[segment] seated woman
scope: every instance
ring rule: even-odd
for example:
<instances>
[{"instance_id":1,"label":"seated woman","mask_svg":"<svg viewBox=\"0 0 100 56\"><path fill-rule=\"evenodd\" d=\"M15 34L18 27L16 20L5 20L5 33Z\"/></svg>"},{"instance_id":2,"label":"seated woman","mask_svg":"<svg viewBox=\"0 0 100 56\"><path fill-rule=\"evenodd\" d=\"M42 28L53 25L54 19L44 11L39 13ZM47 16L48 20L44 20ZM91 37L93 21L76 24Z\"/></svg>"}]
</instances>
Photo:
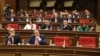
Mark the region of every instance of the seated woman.
<instances>
[{"instance_id":1,"label":"seated woman","mask_svg":"<svg viewBox=\"0 0 100 56\"><path fill-rule=\"evenodd\" d=\"M45 20L44 22L45 23L41 25L40 28L40 29L45 30L52 30L52 25L51 25L49 20Z\"/></svg>"},{"instance_id":2,"label":"seated woman","mask_svg":"<svg viewBox=\"0 0 100 56\"><path fill-rule=\"evenodd\" d=\"M77 31L89 31L89 26L87 24L83 23L77 27Z\"/></svg>"},{"instance_id":3,"label":"seated woman","mask_svg":"<svg viewBox=\"0 0 100 56\"><path fill-rule=\"evenodd\" d=\"M37 24L33 24L31 21L31 20L25 25L24 30L36 30L38 28Z\"/></svg>"},{"instance_id":4,"label":"seated woman","mask_svg":"<svg viewBox=\"0 0 100 56\"><path fill-rule=\"evenodd\" d=\"M63 25L61 25L59 29L62 30L69 30L67 31L72 30L73 30L72 26L68 25L68 22L65 20L63 20Z\"/></svg>"}]
</instances>

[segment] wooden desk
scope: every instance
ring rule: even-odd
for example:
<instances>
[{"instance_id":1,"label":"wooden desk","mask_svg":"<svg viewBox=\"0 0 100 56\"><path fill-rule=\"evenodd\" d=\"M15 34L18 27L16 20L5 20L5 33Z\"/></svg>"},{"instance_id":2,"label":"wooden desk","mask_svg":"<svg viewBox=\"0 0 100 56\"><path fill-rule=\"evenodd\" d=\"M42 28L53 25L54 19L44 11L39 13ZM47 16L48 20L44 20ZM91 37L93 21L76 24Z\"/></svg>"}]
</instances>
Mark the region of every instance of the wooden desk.
<instances>
[{"instance_id":1,"label":"wooden desk","mask_svg":"<svg viewBox=\"0 0 100 56\"><path fill-rule=\"evenodd\" d=\"M34 56L35 54L40 55L46 56L53 55L66 56L99 56L100 54L100 48L89 48L75 47L65 47L65 48L57 46L40 46L26 45L13 45L9 46L11 45L8 46L4 45L0 45L0 54L15 54L15 56L21 56L23 54L32 54Z\"/></svg>"},{"instance_id":2,"label":"wooden desk","mask_svg":"<svg viewBox=\"0 0 100 56\"><path fill-rule=\"evenodd\" d=\"M48 45L49 43L49 41L52 40L53 42L54 36L58 35L63 36L69 36L71 41L70 42L70 46L76 46L76 44L78 40L79 37L82 36L92 36L96 37L96 44L98 48L99 40L99 32L84 32L70 31L64 31L50 30L40 30L40 33L45 35L47 43ZM32 30L17 30L16 33L20 34L21 38L25 40L25 42L28 41L30 35L34 33L33 32ZM9 32L6 30L0 30L0 43L3 43L4 41L4 36Z\"/></svg>"}]
</instances>

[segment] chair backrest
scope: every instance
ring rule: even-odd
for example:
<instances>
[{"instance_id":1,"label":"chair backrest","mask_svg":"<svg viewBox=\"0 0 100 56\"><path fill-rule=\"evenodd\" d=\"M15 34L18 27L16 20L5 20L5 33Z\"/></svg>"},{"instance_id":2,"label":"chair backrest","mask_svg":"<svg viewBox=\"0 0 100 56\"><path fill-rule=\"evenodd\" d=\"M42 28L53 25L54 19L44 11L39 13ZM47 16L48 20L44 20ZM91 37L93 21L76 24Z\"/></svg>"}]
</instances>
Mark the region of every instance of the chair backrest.
<instances>
[{"instance_id":1,"label":"chair backrest","mask_svg":"<svg viewBox=\"0 0 100 56\"><path fill-rule=\"evenodd\" d=\"M54 38L54 42L55 46L63 46L64 43L65 45L65 46L69 46L70 45L70 41L68 36L55 36ZM64 42L65 40L65 43Z\"/></svg>"},{"instance_id":2,"label":"chair backrest","mask_svg":"<svg viewBox=\"0 0 100 56\"><path fill-rule=\"evenodd\" d=\"M80 19L80 23L85 23L86 24L90 23L90 20L88 19Z\"/></svg>"},{"instance_id":3,"label":"chair backrest","mask_svg":"<svg viewBox=\"0 0 100 56\"><path fill-rule=\"evenodd\" d=\"M13 29L17 30L19 29L19 25L18 24L14 24L10 23L12 24L7 24L6 29L9 28L15 28Z\"/></svg>"},{"instance_id":4,"label":"chair backrest","mask_svg":"<svg viewBox=\"0 0 100 56\"><path fill-rule=\"evenodd\" d=\"M34 17L37 18L41 15L39 14L35 14Z\"/></svg>"},{"instance_id":5,"label":"chair backrest","mask_svg":"<svg viewBox=\"0 0 100 56\"><path fill-rule=\"evenodd\" d=\"M95 48L96 46L96 37L86 36L80 36L79 41L79 45L83 47L90 48Z\"/></svg>"},{"instance_id":6,"label":"chair backrest","mask_svg":"<svg viewBox=\"0 0 100 56\"><path fill-rule=\"evenodd\" d=\"M46 14L45 18L47 19L51 19L52 18L52 14Z\"/></svg>"},{"instance_id":7,"label":"chair backrest","mask_svg":"<svg viewBox=\"0 0 100 56\"><path fill-rule=\"evenodd\" d=\"M39 25L37 23L36 25L36 29L39 29Z\"/></svg>"}]
</instances>

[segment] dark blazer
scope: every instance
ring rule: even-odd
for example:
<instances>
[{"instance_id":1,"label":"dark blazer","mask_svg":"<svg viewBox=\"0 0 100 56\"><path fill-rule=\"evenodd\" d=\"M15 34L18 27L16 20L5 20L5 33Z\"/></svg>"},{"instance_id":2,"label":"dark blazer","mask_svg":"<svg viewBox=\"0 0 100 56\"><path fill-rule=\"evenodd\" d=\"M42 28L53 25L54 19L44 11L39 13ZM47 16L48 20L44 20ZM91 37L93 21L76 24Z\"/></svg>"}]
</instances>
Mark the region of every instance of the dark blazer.
<instances>
[{"instance_id":1,"label":"dark blazer","mask_svg":"<svg viewBox=\"0 0 100 56\"><path fill-rule=\"evenodd\" d=\"M70 19L72 23L74 23L74 19L72 18L66 18L65 20L69 21Z\"/></svg>"},{"instance_id":2,"label":"dark blazer","mask_svg":"<svg viewBox=\"0 0 100 56\"><path fill-rule=\"evenodd\" d=\"M11 23L11 20L12 16L11 18L11 16L6 18L8 22L9 20ZM18 21L18 18L15 16L13 17L14 21Z\"/></svg>"},{"instance_id":3,"label":"dark blazer","mask_svg":"<svg viewBox=\"0 0 100 56\"><path fill-rule=\"evenodd\" d=\"M22 43L22 42L19 34L15 34L14 39L13 41L15 42L11 44L14 44ZM8 40L8 38L10 34L7 34L5 37L5 44L7 44Z\"/></svg>"},{"instance_id":4,"label":"dark blazer","mask_svg":"<svg viewBox=\"0 0 100 56\"><path fill-rule=\"evenodd\" d=\"M42 34L40 34L41 41L38 43L41 45L46 45L45 36ZM28 42L30 44L34 44L35 42L35 36L33 35L31 35Z\"/></svg>"},{"instance_id":5,"label":"dark blazer","mask_svg":"<svg viewBox=\"0 0 100 56\"><path fill-rule=\"evenodd\" d=\"M57 18L57 22L61 22L63 21L59 18ZM55 22L55 18L51 18L51 22Z\"/></svg>"},{"instance_id":6,"label":"dark blazer","mask_svg":"<svg viewBox=\"0 0 100 56\"><path fill-rule=\"evenodd\" d=\"M20 17L19 20L22 21L26 22L26 17Z\"/></svg>"},{"instance_id":7,"label":"dark blazer","mask_svg":"<svg viewBox=\"0 0 100 56\"><path fill-rule=\"evenodd\" d=\"M72 14L73 18L78 18L78 15L74 14Z\"/></svg>"},{"instance_id":8,"label":"dark blazer","mask_svg":"<svg viewBox=\"0 0 100 56\"><path fill-rule=\"evenodd\" d=\"M72 26L68 25L64 28L64 25L61 25L60 28L62 30L73 30Z\"/></svg>"},{"instance_id":9,"label":"dark blazer","mask_svg":"<svg viewBox=\"0 0 100 56\"><path fill-rule=\"evenodd\" d=\"M40 27L40 29L46 29L48 26L48 30L49 29L52 27L50 23L50 25L42 24Z\"/></svg>"}]
</instances>

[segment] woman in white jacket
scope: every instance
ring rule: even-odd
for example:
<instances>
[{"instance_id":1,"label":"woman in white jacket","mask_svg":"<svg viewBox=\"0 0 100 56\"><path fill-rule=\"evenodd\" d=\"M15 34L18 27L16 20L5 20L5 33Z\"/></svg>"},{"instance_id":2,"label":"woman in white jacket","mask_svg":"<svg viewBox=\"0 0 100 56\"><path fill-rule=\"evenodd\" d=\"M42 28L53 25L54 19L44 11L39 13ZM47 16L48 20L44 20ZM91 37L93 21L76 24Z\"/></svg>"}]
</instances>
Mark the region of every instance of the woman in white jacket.
<instances>
[{"instance_id":1,"label":"woman in white jacket","mask_svg":"<svg viewBox=\"0 0 100 56\"><path fill-rule=\"evenodd\" d=\"M24 28L24 30L36 30L38 28L37 25L38 24L33 24L30 19L29 23L26 24Z\"/></svg>"}]
</instances>

